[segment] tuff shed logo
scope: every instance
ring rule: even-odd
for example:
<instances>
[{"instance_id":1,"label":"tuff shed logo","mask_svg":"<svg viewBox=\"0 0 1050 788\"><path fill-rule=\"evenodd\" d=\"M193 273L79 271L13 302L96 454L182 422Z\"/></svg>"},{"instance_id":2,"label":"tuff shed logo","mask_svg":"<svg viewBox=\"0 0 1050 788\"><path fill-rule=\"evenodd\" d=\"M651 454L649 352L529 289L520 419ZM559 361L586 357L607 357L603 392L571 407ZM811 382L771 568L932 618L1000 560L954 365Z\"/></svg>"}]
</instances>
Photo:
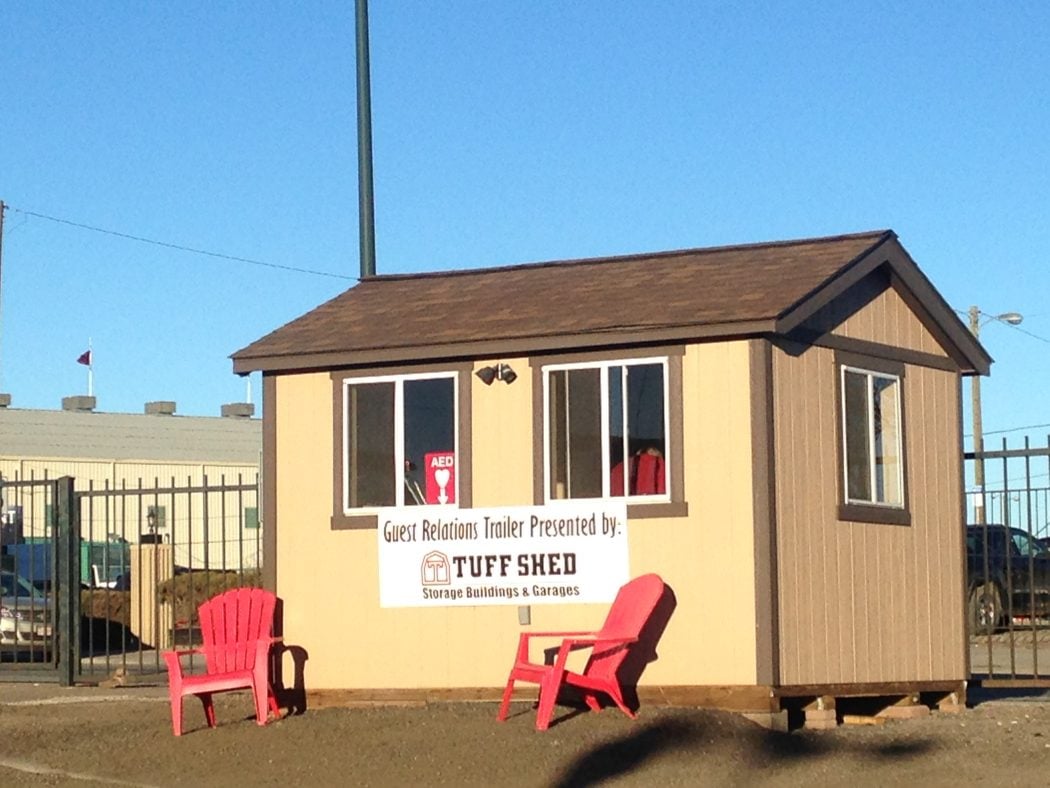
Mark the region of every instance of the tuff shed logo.
<instances>
[{"instance_id":1,"label":"tuff shed logo","mask_svg":"<svg viewBox=\"0 0 1050 788\"><path fill-rule=\"evenodd\" d=\"M440 551L431 551L424 556L421 566L422 583L424 586L449 585L451 581L450 563L448 557Z\"/></svg>"}]
</instances>

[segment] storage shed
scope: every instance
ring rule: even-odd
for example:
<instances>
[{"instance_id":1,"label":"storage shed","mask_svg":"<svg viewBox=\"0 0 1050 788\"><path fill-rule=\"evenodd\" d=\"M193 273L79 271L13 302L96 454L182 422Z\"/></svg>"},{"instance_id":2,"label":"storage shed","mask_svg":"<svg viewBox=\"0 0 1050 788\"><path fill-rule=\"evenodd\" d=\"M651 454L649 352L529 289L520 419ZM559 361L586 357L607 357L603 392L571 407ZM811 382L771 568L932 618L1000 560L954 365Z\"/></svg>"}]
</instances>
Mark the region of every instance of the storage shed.
<instances>
[{"instance_id":1,"label":"storage shed","mask_svg":"<svg viewBox=\"0 0 1050 788\"><path fill-rule=\"evenodd\" d=\"M964 581L961 375L986 374L991 360L889 230L835 237L436 273L374 276L232 355L235 372L263 371L265 578L284 601L283 635L307 651L306 686L316 699L498 698L521 629L591 629L599 623L605 607L565 598L538 605L514 597L475 604L403 606L393 600L403 579L383 564L382 551L392 540L386 506L431 510L453 530L487 507L559 507L566 500L625 507L628 574L659 573L673 592L676 606L638 688L642 700L661 697L740 710L774 713L799 698L817 723L838 696L885 695L913 703L924 692L957 704L967 681ZM453 463L455 474L417 479L418 455ZM446 481L444 502L435 498L435 479Z\"/></svg>"}]
</instances>

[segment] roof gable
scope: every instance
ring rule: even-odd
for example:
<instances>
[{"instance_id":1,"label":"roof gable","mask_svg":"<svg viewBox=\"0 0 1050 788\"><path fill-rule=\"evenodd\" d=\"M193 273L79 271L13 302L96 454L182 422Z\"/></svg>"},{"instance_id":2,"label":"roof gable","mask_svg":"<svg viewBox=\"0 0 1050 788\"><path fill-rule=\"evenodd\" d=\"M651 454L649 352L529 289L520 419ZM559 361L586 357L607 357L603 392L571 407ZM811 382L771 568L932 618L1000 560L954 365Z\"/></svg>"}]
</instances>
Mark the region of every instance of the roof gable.
<instances>
[{"instance_id":1,"label":"roof gable","mask_svg":"<svg viewBox=\"0 0 1050 788\"><path fill-rule=\"evenodd\" d=\"M643 342L786 333L891 257L902 268L910 266L929 289L922 297L938 296L901 248L891 230L823 238L428 274L376 276L366 280L232 355L236 372L300 370L454 357L472 357ZM960 324L948 308L947 317Z\"/></svg>"}]
</instances>

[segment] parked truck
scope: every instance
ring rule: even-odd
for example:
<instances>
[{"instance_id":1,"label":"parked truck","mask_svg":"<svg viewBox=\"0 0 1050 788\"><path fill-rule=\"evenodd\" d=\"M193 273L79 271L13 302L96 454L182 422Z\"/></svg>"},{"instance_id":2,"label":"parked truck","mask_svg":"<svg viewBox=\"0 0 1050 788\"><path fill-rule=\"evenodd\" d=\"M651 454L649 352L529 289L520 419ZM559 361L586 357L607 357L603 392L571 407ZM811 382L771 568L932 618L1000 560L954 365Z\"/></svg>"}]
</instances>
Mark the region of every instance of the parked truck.
<instances>
[{"instance_id":1,"label":"parked truck","mask_svg":"<svg viewBox=\"0 0 1050 788\"><path fill-rule=\"evenodd\" d=\"M124 540L84 541L80 543L80 577L82 586L92 588L115 588L120 578L128 573L130 566L130 545ZM54 546L51 539L28 539L21 542L3 545L4 567L12 570L41 590L48 590L52 583Z\"/></svg>"}]
</instances>

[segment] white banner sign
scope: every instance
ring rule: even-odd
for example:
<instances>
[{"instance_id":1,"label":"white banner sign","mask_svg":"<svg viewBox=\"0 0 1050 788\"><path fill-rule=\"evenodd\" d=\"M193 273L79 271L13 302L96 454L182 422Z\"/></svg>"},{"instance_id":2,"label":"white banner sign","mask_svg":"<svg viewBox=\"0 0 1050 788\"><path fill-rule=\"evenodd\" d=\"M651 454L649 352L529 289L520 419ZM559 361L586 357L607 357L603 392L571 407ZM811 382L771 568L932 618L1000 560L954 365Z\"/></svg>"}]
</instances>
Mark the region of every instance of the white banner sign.
<instances>
[{"instance_id":1,"label":"white banner sign","mask_svg":"<svg viewBox=\"0 0 1050 788\"><path fill-rule=\"evenodd\" d=\"M558 503L545 506L462 509L411 507L380 509L378 523L378 551L381 607L516 605L610 601L629 577L626 504L598 504Z\"/></svg>"}]
</instances>

